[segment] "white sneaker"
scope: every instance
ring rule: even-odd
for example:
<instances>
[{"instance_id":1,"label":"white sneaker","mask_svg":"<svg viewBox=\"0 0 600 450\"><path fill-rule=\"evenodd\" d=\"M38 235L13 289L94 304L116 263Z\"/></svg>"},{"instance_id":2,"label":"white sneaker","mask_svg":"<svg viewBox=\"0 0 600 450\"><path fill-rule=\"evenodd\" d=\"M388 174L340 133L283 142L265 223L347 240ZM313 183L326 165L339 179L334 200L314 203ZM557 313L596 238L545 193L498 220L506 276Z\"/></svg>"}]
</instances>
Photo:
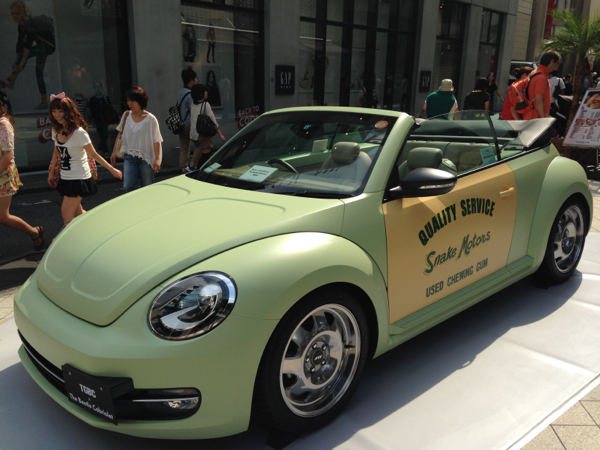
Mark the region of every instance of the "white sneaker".
<instances>
[{"instance_id":1,"label":"white sneaker","mask_svg":"<svg viewBox=\"0 0 600 450\"><path fill-rule=\"evenodd\" d=\"M182 169L182 174L186 174L194 171L198 168L196 166L188 165Z\"/></svg>"}]
</instances>

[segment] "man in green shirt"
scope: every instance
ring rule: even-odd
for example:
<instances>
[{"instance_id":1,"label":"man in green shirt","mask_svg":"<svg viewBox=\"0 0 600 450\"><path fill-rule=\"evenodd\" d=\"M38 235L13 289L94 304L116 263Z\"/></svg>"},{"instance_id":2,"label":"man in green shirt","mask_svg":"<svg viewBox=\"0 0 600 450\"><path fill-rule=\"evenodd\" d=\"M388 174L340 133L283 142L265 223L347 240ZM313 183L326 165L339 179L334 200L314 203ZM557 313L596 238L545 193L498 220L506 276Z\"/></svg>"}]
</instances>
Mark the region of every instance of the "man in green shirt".
<instances>
[{"instance_id":1,"label":"man in green shirt","mask_svg":"<svg viewBox=\"0 0 600 450\"><path fill-rule=\"evenodd\" d=\"M429 118L454 112L458 110L458 107L456 99L453 94L453 84L451 79L443 79L438 90L428 95L422 110L427 112L427 117Z\"/></svg>"}]
</instances>

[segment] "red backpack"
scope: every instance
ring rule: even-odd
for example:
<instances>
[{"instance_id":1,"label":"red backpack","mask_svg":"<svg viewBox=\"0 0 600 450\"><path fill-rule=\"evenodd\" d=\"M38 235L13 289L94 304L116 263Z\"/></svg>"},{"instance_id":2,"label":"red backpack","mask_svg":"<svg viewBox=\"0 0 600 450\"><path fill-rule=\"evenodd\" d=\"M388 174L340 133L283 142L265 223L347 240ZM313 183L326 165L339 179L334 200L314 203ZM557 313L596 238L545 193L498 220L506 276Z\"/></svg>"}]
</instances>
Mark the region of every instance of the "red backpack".
<instances>
[{"instance_id":1,"label":"red backpack","mask_svg":"<svg viewBox=\"0 0 600 450\"><path fill-rule=\"evenodd\" d=\"M514 105L515 110L522 116L526 114L530 110L535 108L532 97L530 99L528 90L530 82L535 76L541 75L541 72L537 72L530 77L524 74L521 79L512 84L509 88L508 96L512 105Z\"/></svg>"}]
</instances>

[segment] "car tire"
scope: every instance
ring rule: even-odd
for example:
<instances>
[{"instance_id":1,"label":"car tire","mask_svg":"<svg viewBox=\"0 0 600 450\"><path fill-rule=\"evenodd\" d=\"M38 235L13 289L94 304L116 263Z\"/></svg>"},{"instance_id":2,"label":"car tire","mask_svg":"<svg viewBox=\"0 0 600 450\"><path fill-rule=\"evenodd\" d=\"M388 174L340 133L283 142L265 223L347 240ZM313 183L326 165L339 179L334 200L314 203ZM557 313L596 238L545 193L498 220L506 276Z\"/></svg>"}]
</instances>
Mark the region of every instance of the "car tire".
<instances>
[{"instance_id":1,"label":"car tire","mask_svg":"<svg viewBox=\"0 0 600 450\"><path fill-rule=\"evenodd\" d=\"M562 206L553 223L549 237L544 258L542 263L536 274L537 281L545 283L559 283L568 279L576 269L582 255L587 229L587 219L585 209L581 201L576 198L570 198Z\"/></svg>"},{"instance_id":2,"label":"car tire","mask_svg":"<svg viewBox=\"0 0 600 450\"><path fill-rule=\"evenodd\" d=\"M369 341L367 318L358 300L346 291L334 289L323 289L308 296L293 307L278 324L265 349L257 376L254 393L254 406L253 417L269 427L289 434L300 434L319 428L334 419L347 403L355 390L367 360Z\"/></svg>"}]
</instances>

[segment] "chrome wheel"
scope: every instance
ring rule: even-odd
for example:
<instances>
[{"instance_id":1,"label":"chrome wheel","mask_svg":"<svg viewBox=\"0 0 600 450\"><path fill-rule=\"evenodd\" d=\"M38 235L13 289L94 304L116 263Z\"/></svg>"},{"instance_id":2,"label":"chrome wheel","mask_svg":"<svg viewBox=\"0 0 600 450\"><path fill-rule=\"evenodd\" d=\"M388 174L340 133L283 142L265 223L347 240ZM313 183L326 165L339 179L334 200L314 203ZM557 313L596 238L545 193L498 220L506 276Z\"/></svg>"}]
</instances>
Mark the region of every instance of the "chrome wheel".
<instances>
[{"instance_id":1,"label":"chrome wheel","mask_svg":"<svg viewBox=\"0 0 600 450\"><path fill-rule=\"evenodd\" d=\"M281 364L279 377L281 393L286 406L296 415L302 417L313 417L323 414L335 405L344 395L355 376L361 353L361 340L360 331L356 318L350 310L338 304L325 304L315 309L303 318L292 333L287 343Z\"/></svg>"},{"instance_id":2,"label":"chrome wheel","mask_svg":"<svg viewBox=\"0 0 600 450\"><path fill-rule=\"evenodd\" d=\"M561 215L558 221L556 231L553 242L554 251L553 253L555 265L557 270L562 273L568 273L578 262L583 246L585 229L583 213L578 205L573 204L566 209Z\"/></svg>"}]
</instances>

